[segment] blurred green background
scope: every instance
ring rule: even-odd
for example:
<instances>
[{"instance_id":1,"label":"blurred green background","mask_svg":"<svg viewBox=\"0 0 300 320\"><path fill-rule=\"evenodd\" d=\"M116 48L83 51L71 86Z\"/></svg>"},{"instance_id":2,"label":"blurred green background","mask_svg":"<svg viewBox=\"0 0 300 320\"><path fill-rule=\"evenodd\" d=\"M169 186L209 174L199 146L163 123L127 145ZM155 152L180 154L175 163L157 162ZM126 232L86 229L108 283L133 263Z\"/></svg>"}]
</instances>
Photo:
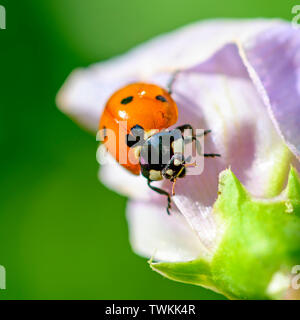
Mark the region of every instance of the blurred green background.
<instances>
[{"instance_id":1,"label":"blurred green background","mask_svg":"<svg viewBox=\"0 0 300 320\"><path fill-rule=\"evenodd\" d=\"M153 0L149 1L133 0L44 0L8 1L0 0L0 4L5 6L7 14L7 30L0 30L0 141L1 145L0 242L0 264L7 269L7 290L0 290L0 299L223 299L222 296L198 287L172 282L151 271L145 259L137 256L130 249L127 226L124 213L126 202L125 198L106 189L97 179L98 166L95 159L97 145L94 137L81 129L69 119L58 111L55 105L55 95L65 79L74 68L87 65L124 52L139 43L161 33L200 19L222 17L280 17L291 20L291 9L296 1L229 0L225 1L175 0Z\"/></svg>"}]
</instances>

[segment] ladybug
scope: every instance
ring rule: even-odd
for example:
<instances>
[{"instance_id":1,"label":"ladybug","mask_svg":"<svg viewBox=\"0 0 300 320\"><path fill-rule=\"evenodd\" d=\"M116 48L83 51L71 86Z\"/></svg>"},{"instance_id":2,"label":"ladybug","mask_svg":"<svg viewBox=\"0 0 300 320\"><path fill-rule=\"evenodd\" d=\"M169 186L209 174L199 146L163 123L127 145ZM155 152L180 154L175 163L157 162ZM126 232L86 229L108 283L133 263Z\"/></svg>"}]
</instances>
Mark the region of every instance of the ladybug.
<instances>
[{"instance_id":1,"label":"ladybug","mask_svg":"<svg viewBox=\"0 0 300 320\"><path fill-rule=\"evenodd\" d=\"M155 84L141 83L134 83L126 86L115 92L109 99L106 105L100 120L99 127L103 142L107 150L119 163L133 174L137 175L141 174L146 178L149 187L160 194L167 196L168 200L167 212L170 214L169 210L171 207L171 195L166 191L151 185L151 182L160 180L167 179L173 182L172 194L174 195L174 188L177 178L183 178L186 173L186 167L190 165L183 155L183 149L186 142L183 136L184 129L190 129L192 133L191 140L197 141L192 126L187 124L176 128L172 130L167 129L177 122L178 118L178 111L176 103L171 96L171 90L168 91ZM109 139L107 132L109 128L114 134L114 139ZM221 156L219 154L203 154L207 157ZM211 131L206 130L202 133L205 135Z\"/></svg>"}]
</instances>

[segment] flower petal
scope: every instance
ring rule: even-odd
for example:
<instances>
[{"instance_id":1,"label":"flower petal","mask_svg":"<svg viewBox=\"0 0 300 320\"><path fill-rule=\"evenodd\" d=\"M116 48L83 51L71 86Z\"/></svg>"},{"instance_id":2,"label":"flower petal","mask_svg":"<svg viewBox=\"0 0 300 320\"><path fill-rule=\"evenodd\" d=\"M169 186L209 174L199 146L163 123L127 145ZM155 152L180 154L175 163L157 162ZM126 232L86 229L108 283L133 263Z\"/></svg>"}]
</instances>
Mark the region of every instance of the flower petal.
<instances>
[{"instance_id":1,"label":"flower petal","mask_svg":"<svg viewBox=\"0 0 300 320\"><path fill-rule=\"evenodd\" d=\"M285 139L292 151L300 158L300 33L289 25L281 25L262 33L241 48L241 53L252 77L268 108L273 120Z\"/></svg>"},{"instance_id":2,"label":"flower petal","mask_svg":"<svg viewBox=\"0 0 300 320\"><path fill-rule=\"evenodd\" d=\"M107 187L133 199L145 200L149 200L151 197L151 191L147 185L145 178L131 174L128 170L118 164L114 158L108 153L106 153L106 164L101 166L99 172L99 178Z\"/></svg>"},{"instance_id":3,"label":"flower petal","mask_svg":"<svg viewBox=\"0 0 300 320\"><path fill-rule=\"evenodd\" d=\"M173 211L171 216L167 215L165 208L161 206L148 202L130 201L127 208L127 217L129 225L130 237L130 241L134 251L143 256L147 257L151 257L155 260L160 261L167 261L171 262L180 261L188 261L197 258L200 252L203 252L203 248L195 232L192 231L181 214Z\"/></svg>"},{"instance_id":4,"label":"flower petal","mask_svg":"<svg viewBox=\"0 0 300 320\"><path fill-rule=\"evenodd\" d=\"M60 109L82 125L88 129L94 132L98 131L98 126L101 114L104 108L106 102L112 94L115 91L129 82L135 80L128 77L123 79L115 74L116 77L111 79L105 71L105 67L99 71L97 66L93 66L84 70L84 69L75 70L69 77L57 96L56 102Z\"/></svg>"}]
</instances>

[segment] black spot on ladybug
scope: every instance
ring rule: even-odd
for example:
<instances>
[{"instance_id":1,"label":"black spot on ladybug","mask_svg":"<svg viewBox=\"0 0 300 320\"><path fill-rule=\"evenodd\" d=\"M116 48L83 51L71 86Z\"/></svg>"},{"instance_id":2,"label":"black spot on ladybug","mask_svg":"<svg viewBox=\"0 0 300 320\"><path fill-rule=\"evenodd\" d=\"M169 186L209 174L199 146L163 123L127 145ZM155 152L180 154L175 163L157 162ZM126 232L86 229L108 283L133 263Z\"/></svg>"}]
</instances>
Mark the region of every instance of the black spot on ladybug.
<instances>
[{"instance_id":1,"label":"black spot on ladybug","mask_svg":"<svg viewBox=\"0 0 300 320\"><path fill-rule=\"evenodd\" d=\"M156 99L162 102L167 102L166 98L164 96L160 95L156 96Z\"/></svg>"},{"instance_id":2,"label":"black spot on ladybug","mask_svg":"<svg viewBox=\"0 0 300 320\"><path fill-rule=\"evenodd\" d=\"M133 99L133 96L130 96L121 100L121 104L126 104L130 103Z\"/></svg>"},{"instance_id":3,"label":"black spot on ladybug","mask_svg":"<svg viewBox=\"0 0 300 320\"><path fill-rule=\"evenodd\" d=\"M130 134L127 134L126 137L126 142L127 146L131 148L131 147L136 146L134 147L138 146L141 139L138 135L137 137Z\"/></svg>"},{"instance_id":4,"label":"black spot on ladybug","mask_svg":"<svg viewBox=\"0 0 300 320\"><path fill-rule=\"evenodd\" d=\"M141 127L141 126L137 124L131 128L131 131L134 132L140 133L144 131L143 127Z\"/></svg>"},{"instance_id":5,"label":"black spot on ladybug","mask_svg":"<svg viewBox=\"0 0 300 320\"><path fill-rule=\"evenodd\" d=\"M141 126L137 125L136 125L130 129L131 133L132 134L127 134L126 137L126 143L130 148L134 146L142 145L144 142L144 130Z\"/></svg>"}]
</instances>

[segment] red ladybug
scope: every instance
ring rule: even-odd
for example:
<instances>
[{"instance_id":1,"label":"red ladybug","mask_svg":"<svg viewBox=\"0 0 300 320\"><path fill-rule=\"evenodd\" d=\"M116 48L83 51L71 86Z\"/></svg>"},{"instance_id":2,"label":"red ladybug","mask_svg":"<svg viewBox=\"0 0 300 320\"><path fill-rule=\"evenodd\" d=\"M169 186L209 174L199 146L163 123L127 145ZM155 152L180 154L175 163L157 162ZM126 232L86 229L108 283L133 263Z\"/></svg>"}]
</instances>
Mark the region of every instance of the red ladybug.
<instances>
[{"instance_id":1,"label":"red ladybug","mask_svg":"<svg viewBox=\"0 0 300 320\"><path fill-rule=\"evenodd\" d=\"M108 101L100 120L99 128L104 139L104 144L109 153L123 166L132 173L136 175L142 174L147 180L149 187L153 190L168 197L168 203L167 212L169 213L171 200L168 192L153 186L150 183L157 180L168 179L173 182L173 195L176 179L184 177L187 164L183 154L183 149L184 145L183 134L184 129L192 129L191 125L184 125L179 127L174 130L166 130L176 123L178 118L178 110L175 102L168 91L154 84L138 83L134 83L126 86L115 92ZM113 131L115 139L110 139L106 136L108 129ZM169 143L167 146L162 144L163 138L169 138ZM218 154L204 154L204 156L221 156ZM152 157L157 155L157 161L151 161ZM205 130L204 134L210 133L210 130ZM196 136L192 136L192 140L196 140Z\"/></svg>"}]
</instances>

